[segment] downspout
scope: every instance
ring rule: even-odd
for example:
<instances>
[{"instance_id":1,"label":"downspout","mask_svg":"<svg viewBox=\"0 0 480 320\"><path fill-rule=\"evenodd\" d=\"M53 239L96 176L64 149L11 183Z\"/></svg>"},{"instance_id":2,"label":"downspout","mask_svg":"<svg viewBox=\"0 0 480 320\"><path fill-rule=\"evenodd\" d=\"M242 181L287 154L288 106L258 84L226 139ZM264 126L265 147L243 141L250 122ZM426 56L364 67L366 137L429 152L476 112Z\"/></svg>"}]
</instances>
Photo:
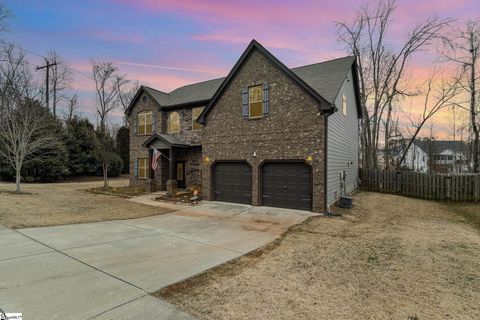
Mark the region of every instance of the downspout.
<instances>
[{"instance_id":1,"label":"downspout","mask_svg":"<svg viewBox=\"0 0 480 320\"><path fill-rule=\"evenodd\" d=\"M332 105L332 110L334 110L330 113L325 113L325 121L324 130L325 128L324 137L325 141L324 146L325 146L324 151L324 209L325 215L332 215L332 213L328 204L328 163L327 165L328 159L328 117L334 113L335 111L335 106Z\"/></svg>"}]
</instances>

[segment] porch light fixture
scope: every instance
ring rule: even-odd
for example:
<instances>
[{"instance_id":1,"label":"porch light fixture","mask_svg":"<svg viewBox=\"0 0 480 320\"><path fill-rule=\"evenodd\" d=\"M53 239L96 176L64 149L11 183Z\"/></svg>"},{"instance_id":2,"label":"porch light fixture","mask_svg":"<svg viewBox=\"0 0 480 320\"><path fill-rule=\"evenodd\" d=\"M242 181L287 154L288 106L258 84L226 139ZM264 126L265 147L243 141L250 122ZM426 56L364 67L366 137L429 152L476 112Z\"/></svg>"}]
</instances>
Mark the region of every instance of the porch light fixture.
<instances>
[{"instance_id":1,"label":"porch light fixture","mask_svg":"<svg viewBox=\"0 0 480 320\"><path fill-rule=\"evenodd\" d=\"M209 163L210 161L209 157L207 156L205 156L204 161L205 163Z\"/></svg>"},{"instance_id":2,"label":"porch light fixture","mask_svg":"<svg viewBox=\"0 0 480 320\"><path fill-rule=\"evenodd\" d=\"M256 157L257 155L256 151L253 152L253 157Z\"/></svg>"},{"instance_id":3,"label":"porch light fixture","mask_svg":"<svg viewBox=\"0 0 480 320\"><path fill-rule=\"evenodd\" d=\"M313 161L313 157L310 155L306 157L306 161L311 162Z\"/></svg>"}]
</instances>

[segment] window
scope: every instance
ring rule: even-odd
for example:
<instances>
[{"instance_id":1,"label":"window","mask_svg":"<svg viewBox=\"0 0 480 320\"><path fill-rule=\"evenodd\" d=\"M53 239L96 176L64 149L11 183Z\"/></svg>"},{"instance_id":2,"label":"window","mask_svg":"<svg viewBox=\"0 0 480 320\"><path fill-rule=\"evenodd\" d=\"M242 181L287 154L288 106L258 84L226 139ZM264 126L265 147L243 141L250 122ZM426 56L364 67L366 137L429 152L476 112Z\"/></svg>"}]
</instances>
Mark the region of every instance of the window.
<instances>
[{"instance_id":1,"label":"window","mask_svg":"<svg viewBox=\"0 0 480 320\"><path fill-rule=\"evenodd\" d=\"M202 124L201 124L197 122L196 121L204 109L204 107L198 107L192 109L192 130L199 130L203 127Z\"/></svg>"},{"instance_id":2,"label":"window","mask_svg":"<svg viewBox=\"0 0 480 320\"><path fill-rule=\"evenodd\" d=\"M263 108L262 91L262 87L261 85L257 85L249 88L249 118L258 118L263 116Z\"/></svg>"},{"instance_id":3,"label":"window","mask_svg":"<svg viewBox=\"0 0 480 320\"><path fill-rule=\"evenodd\" d=\"M138 121L138 134L141 135L148 135L152 133L152 112L141 112L137 115Z\"/></svg>"},{"instance_id":4,"label":"window","mask_svg":"<svg viewBox=\"0 0 480 320\"><path fill-rule=\"evenodd\" d=\"M172 112L168 114L167 132L170 133L179 133L180 131L180 117L178 112Z\"/></svg>"},{"instance_id":5,"label":"window","mask_svg":"<svg viewBox=\"0 0 480 320\"><path fill-rule=\"evenodd\" d=\"M342 97L342 111L345 116L347 115L347 98L345 94L343 94Z\"/></svg>"},{"instance_id":6,"label":"window","mask_svg":"<svg viewBox=\"0 0 480 320\"><path fill-rule=\"evenodd\" d=\"M148 178L149 170L148 162L148 158L139 158L138 161L138 178L141 179L146 179Z\"/></svg>"}]
</instances>

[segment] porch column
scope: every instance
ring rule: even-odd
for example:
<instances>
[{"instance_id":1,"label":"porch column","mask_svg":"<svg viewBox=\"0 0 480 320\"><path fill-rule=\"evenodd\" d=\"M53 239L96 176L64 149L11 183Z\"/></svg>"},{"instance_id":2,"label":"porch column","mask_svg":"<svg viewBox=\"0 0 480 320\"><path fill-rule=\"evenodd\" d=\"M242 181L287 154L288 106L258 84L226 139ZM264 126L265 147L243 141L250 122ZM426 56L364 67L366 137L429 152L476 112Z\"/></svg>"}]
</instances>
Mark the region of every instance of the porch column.
<instances>
[{"instance_id":1,"label":"porch column","mask_svg":"<svg viewBox=\"0 0 480 320\"><path fill-rule=\"evenodd\" d=\"M173 179L174 175L174 156L173 147L169 147L169 168L168 172L169 177L167 181L167 194L169 195L173 195L176 193L177 189L177 181Z\"/></svg>"},{"instance_id":2,"label":"porch column","mask_svg":"<svg viewBox=\"0 0 480 320\"><path fill-rule=\"evenodd\" d=\"M174 167L173 162L174 162L173 157L173 149L171 146L169 149L169 179L167 180L173 180L173 171Z\"/></svg>"}]
</instances>

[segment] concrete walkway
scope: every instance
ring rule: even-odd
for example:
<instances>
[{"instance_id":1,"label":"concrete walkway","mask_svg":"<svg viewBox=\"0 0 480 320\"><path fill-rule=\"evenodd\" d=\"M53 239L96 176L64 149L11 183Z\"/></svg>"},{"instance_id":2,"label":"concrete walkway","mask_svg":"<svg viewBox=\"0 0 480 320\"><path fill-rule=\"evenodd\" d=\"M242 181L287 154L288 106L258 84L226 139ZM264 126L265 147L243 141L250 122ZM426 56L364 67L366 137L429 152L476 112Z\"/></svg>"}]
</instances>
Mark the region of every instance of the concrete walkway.
<instances>
[{"instance_id":1,"label":"concrete walkway","mask_svg":"<svg viewBox=\"0 0 480 320\"><path fill-rule=\"evenodd\" d=\"M10 313L21 312L25 319L192 319L192 317L178 310L173 306L148 294L171 284L178 282L256 249L274 240L286 231L290 226L301 222L314 214L303 211L212 202L205 202L200 206L191 207L175 206L176 212L145 218L53 227L12 230L0 226L0 309Z\"/></svg>"}]
</instances>

